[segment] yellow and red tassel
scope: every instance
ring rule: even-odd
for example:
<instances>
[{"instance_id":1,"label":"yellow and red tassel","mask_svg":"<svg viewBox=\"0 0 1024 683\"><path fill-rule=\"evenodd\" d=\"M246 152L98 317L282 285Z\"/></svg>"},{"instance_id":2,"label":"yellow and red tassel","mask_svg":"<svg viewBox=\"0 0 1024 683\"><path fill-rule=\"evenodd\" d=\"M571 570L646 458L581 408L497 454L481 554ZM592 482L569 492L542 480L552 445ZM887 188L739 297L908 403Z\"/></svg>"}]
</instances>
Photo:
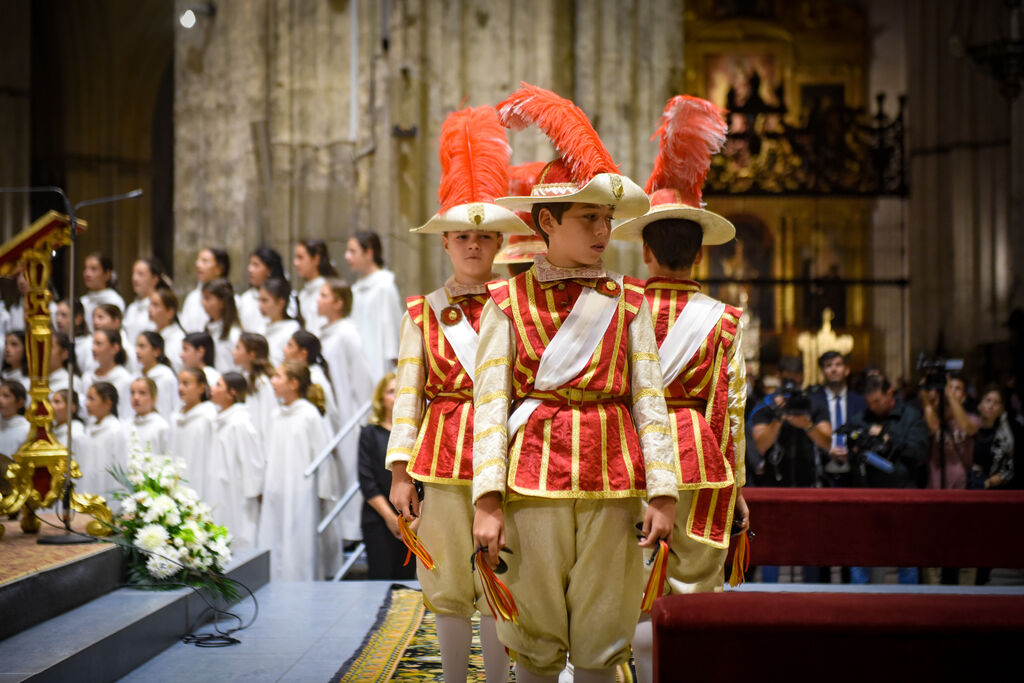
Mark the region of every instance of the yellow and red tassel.
<instances>
[{"instance_id":1,"label":"yellow and red tassel","mask_svg":"<svg viewBox=\"0 0 1024 683\"><path fill-rule=\"evenodd\" d=\"M413 554L419 559L426 569L431 570L436 566L430 554L418 537L408 525L403 515L399 515L397 519L402 541L407 548L407 556L402 566L407 566Z\"/></svg>"},{"instance_id":2,"label":"yellow and red tassel","mask_svg":"<svg viewBox=\"0 0 1024 683\"><path fill-rule=\"evenodd\" d=\"M655 600L662 595L667 577L669 549L668 542L659 539L658 545L650 562L652 566L650 576L647 583L641 605L641 609L643 613L649 612L652 608Z\"/></svg>"},{"instance_id":3,"label":"yellow and red tassel","mask_svg":"<svg viewBox=\"0 0 1024 683\"><path fill-rule=\"evenodd\" d=\"M732 568L730 573L729 584L732 588L744 583L746 571L749 569L750 561L749 539L747 530L734 537L736 541L733 557Z\"/></svg>"},{"instance_id":4,"label":"yellow and red tassel","mask_svg":"<svg viewBox=\"0 0 1024 683\"><path fill-rule=\"evenodd\" d=\"M480 575L483 593L494 618L506 621L516 622L519 614L518 608L508 587L502 582L488 565L485 558L485 550L478 550L474 556L474 564Z\"/></svg>"}]
</instances>

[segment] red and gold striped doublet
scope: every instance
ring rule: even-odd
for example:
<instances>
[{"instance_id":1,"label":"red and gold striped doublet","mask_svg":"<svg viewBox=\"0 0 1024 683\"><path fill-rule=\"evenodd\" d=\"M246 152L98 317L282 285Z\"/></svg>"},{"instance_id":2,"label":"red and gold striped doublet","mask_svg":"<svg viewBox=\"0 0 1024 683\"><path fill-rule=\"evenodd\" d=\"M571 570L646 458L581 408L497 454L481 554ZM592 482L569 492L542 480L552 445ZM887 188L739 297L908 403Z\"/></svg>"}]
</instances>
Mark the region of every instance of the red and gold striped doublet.
<instances>
[{"instance_id":1,"label":"red and gold striped doublet","mask_svg":"<svg viewBox=\"0 0 1024 683\"><path fill-rule=\"evenodd\" d=\"M413 296L406 301L410 320L420 332L423 352L424 382L419 390L427 406L420 420L396 415L394 422L397 428L401 420L411 420L418 431L415 444L407 455L410 459L407 470L412 478L427 482L470 485L472 480L473 412L473 383L444 334L445 323L438 322L442 312L431 310L425 296ZM449 303L458 307L475 331L479 331L480 319L486 299L486 294L468 294L449 298ZM399 386L399 392L416 392L416 387ZM402 447L395 445L388 451L397 451Z\"/></svg>"},{"instance_id":2,"label":"red and gold striped doublet","mask_svg":"<svg viewBox=\"0 0 1024 683\"><path fill-rule=\"evenodd\" d=\"M681 489L699 489L693 499L688 526L689 536L715 546L727 546L732 519L734 484L743 485L744 446L743 417L745 398L743 359L738 352L739 320L742 311L727 305L722 315L681 373L665 387L665 396L674 432L673 439L677 449ZM646 284L645 295L651 308L657 342L660 347L693 294L700 291L700 285L692 281L651 278Z\"/></svg>"},{"instance_id":3,"label":"red and gold striped doublet","mask_svg":"<svg viewBox=\"0 0 1024 683\"><path fill-rule=\"evenodd\" d=\"M533 396L543 401L513 438L508 457L508 487L519 494L553 498L615 498L645 495L646 477L639 437L631 415L630 360L627 339L629 325L644 304L642 282L625 277L617 311L585 370L567 384L552 391L536 391L534 384L542 354L570 313L585 286L609 296L619 296L620 285L612 278L566 279L542 282L536 276L535 268L507 281L489 284L492 300L511 321L516 344L511 370L513 401Z\"/></svg>"}]
</instances>

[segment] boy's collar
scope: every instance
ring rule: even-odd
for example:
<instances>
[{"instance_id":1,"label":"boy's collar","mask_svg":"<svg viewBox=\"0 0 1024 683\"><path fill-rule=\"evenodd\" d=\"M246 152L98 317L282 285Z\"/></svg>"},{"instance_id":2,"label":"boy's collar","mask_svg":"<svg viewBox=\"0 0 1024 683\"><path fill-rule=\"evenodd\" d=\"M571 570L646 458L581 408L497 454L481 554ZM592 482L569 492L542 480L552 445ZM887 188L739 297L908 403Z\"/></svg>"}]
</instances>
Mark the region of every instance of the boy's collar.
<instances>
[{"instance_id":1,"label":"boy's collar","mask_svg":"<svg viewBox=\"0 0 1024 683\"><path fill-rule=\"evenodd\" d=\"M468 295L474 295L485 294L489 291L486 283L469 285L458 283L453 275L449 277L445 284L445 288L450 298L455 298ZM502 279L501 276L492 273L493 279Z\"/></svg>"},{"instance_id":2,"label":"boy's collar","mask_svg":"<svg viewBox=\"0 0 1024 683\"><path fill-rule=\"evenodd\" d=\"M607 271L600 260L595 264L578 268L566 268L557 266L550 263L546 256L538 256L535 261L536 279L541 282L549 282L567 279L598 279L607 277Z\"/></svg>"}]
</instances>

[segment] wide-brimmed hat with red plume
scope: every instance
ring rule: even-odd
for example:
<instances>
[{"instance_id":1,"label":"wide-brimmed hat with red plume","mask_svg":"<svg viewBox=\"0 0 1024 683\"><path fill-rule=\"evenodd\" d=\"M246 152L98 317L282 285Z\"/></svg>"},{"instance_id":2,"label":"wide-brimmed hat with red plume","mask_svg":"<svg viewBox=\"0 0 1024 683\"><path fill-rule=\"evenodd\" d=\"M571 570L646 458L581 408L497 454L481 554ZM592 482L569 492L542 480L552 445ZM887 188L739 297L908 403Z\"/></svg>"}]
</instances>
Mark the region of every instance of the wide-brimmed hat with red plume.
<instances>
[{"instance_id":1,"label":"wide-brimmed hat with red plume","mask_svg":"<svg viewBox=\"0 0 1024 683\"><path fill-rule=\"evenodd\" d=\"M626 176L622 175L584 112L572 102L550 91L523 82L518 90L497 106L502 123L513 130L520 130L534 124L551 140L560 157L547 165L538 178L529 195L507 196L497 201L506 208L528 211L537 204L570 202L613 206L615 219L626 219L642 215L650 206L649 200L641 188Z\"/></svg>"},{"instance_id":2,"label":"wide-brimmed hat with red plume","mask_svg":"<svg viewBox=\"0 0 1024 683\"><path fill-rule=\"evenodd\" d=\"M474 230L529 235L535 234L515 213L494 203L495 199L507 193L510 152L506 133L493 106L463 108L448 116L441 128L439 157L441 165L441 180L438 194L440 206L438 212L422 226L414 228L410 232L434 234Z\"/></svg>"},{"instance_id":3,"label":"wide-brimmed hat with red plume","mask_svg":"<svg viewBox=\"0 0 1024 683\"><path fill-rule=\"evenodd\" d=\"M536 256L547 254L547 245L537 232L531 235L511 235L506 242L505 246L496 256L494 261L495 265L503 265L519 263L532 263ZM537 179L546 166L548 162L537 161L512 166L508 168L509 182L508 191L510 195L529 195ZM514 212L529 226L534 229L532 215L528 212L518 210Z\"/></svg>"},{"instance_id":4,"label":"wide-brimmed hat with red plume","mask_svg":"<svg viewBox=\"0 0 1024 683\"><path fill-rule=\"evenodd\" d=\"M703 245L724 244L735 237L735 227L727 219L703 208L702 188L710 167L711 156L720 151L725 141L728 128L721 109L707 100L685 95L678 95L669 100L662 115L660 127L652 138L660 137L659 150L652 173L644 189L651 194L651 210L644 215L624 222L613 229L611 237L618 240L641 241L643 228L656 221L671 218L687 219L699 223L703 230Z\"/></svg>"}]
</instances>

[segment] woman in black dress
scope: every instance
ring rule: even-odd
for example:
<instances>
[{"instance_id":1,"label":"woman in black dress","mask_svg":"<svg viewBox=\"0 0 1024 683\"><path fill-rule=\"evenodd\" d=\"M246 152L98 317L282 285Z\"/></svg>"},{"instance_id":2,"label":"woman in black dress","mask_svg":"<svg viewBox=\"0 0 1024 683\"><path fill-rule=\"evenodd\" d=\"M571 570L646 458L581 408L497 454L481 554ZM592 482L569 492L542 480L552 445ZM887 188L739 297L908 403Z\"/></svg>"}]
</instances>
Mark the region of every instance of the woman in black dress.
<instances>
[{"instance_id":1,"label":"woman in black dress","mask_svg":"<svg viewBox=\"0 0 1024 683\"><path fill-rule=\"evenodd\" d=\"M378 384L373 395L370 423L361 430L358 451L358 473L360 488L365 501L362 509L361 526L368 559L368 578L372 580L415 579L416 561L411 561L404 567L407 551L401 540L397 523L397 516L388 499L392 480L391 472L385 469L385 455L392 425L392 411L395 399L395 373L387 373Z\"/></svg>"}]
</instances>

